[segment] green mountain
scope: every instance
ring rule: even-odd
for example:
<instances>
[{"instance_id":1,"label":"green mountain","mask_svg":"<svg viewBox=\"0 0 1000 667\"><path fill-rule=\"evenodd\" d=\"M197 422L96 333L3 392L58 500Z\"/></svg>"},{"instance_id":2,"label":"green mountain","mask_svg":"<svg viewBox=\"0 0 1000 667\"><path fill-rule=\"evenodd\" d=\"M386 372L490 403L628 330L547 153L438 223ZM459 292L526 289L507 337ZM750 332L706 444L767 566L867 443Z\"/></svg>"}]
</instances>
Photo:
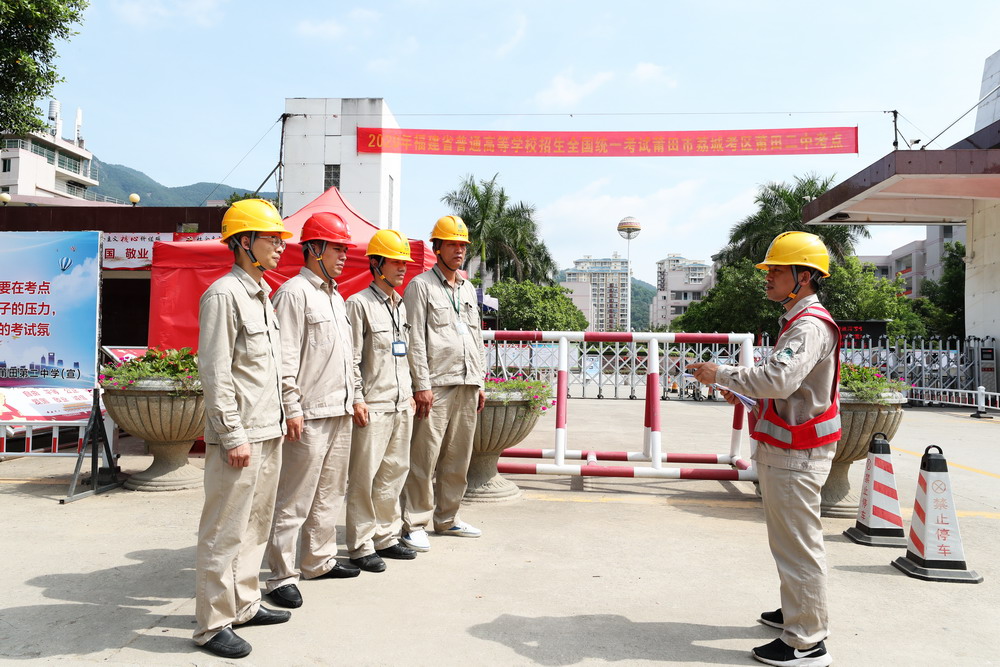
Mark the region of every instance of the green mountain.
<instances>
[{"instance_id":1,"label":"green mountain","mask_svg":"<svg viewBox=\"0 0 1000 667\"><path fill-rule=\"evenodd\" d=\"M631 325L634 331L641 332L649 330L650 323L649 310L650 305L655 298L656 290L655 286L639 279L632 278L631 285Z\"/></svg>"},{"instance_id":2,"label":"green mountain","mask_svg":"<svg viewBox=\"0 0 1000 667\"><path fill-rule=\"evenodd\" d=\"M187 206L194 207L203 206L208 200L225 200L233 193L245 194L253 191L221 184L202 182L180 187L169 187L161 185L144 173L126 166L100 162L95 156L94 161L99 167L100 186L90 189L92 193L115 198L126 203L130 194L135 193L141 197L141 205L150 207L159 206ZM262 198L276 198L276 192L260 192Z\"/></svg>"}]
</instances>

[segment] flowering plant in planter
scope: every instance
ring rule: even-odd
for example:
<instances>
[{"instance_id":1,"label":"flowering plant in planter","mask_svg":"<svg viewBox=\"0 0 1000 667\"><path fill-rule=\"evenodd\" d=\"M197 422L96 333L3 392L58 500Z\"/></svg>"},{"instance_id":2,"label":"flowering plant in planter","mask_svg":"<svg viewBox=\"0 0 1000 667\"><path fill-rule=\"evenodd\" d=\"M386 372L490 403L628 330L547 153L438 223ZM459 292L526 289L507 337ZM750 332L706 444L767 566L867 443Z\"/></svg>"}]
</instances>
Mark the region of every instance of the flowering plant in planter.
<instances>
[{"instance_id":1,"label":"flowering plant in planter","mask_svg":"<svg viewBox=\"0 0 1000 667\"><path fill-rule=\"evenodd\" d=\"M101 371L98 377L101 386L107 389L129 389L144 380L165 380L173 382L177 390L183 392L200 392L201 388L196 357L188 346L180 349L169 349L165 350L149 349L143 355L118 363L107 364L101 367Z\"/></svg>"},{"instance_id":2,"label":"flowering plant in planter","mask_svg":"<svg viewBox=\"0 0 1000 667\"><path fill-rule=\"evenodd\" d=\"M893 379L884 374L881 369L844 362L841 366L840 379L840 390L852 393L858 402L884 404L888 404L883 394L889 392L904 392L912 386L903 379Z\"/></svg>"},{"instance_id":3,"label":"flowering plant in planter","mask_svg":"<svg viewBox=\"0 0 1000 667\"><path fill-rule=\"evenodd\" d=\"M528 378L519 374L510 378L494 377L487 377L485 381L485 390L488 400L500 401L505 405L514 400L527 400L530 411L545 414L556 402L553 398L553 393L551 385L541 380Z\"/></svg>"}]
</instances>

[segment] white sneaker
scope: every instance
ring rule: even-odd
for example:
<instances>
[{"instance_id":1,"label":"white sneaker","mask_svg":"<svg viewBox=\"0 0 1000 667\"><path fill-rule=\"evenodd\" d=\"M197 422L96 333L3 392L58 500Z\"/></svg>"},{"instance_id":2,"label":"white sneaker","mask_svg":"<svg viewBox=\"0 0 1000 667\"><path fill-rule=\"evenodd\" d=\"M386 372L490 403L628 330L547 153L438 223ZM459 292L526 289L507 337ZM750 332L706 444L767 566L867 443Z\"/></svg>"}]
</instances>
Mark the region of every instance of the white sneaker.
<instances>
[{"instance_id":1,"label":"white sneaker","mask_svg":"<svg viewBox=\"0 0 1000 667\"><path fill-rule=\"evenodd\" d=\"M471 538L477 538L482 535L482 531L479 529L463 522L458 522L446 530L442 531L435 531L439 534Z\"/></svg>"},{"instance_id":2,"label":"white sneaker","mask_svg":"<svg viewBox=\"0 0 1000 667\"><path fill-rule=\"evenodd\" d=\"M428 552L431 546L427 534L425 530L419 529L401 536L400 541L409 548L419 552Z\"/></svg>"}]
</instances>

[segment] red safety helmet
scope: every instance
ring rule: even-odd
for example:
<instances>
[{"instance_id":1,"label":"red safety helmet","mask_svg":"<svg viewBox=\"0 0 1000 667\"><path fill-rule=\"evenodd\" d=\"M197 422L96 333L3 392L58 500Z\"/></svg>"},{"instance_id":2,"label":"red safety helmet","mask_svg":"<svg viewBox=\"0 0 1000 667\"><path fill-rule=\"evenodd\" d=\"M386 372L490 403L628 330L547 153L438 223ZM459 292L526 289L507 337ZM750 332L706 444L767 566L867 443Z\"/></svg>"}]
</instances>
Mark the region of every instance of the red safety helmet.
<instances>
[{"instance_id":1,"label":"red safety helmet","mask_svg":"<svg viewBox=\"0 0 1000 667\"><path fill-rule=\"evenodd\" d=\"M346 222L337 214L330 212L322 212L311 215L301 229L300 242L305 242L315 240L323 240L353 248L357 245L351 242L350 230Z\"/></svg>"}]
</instances>

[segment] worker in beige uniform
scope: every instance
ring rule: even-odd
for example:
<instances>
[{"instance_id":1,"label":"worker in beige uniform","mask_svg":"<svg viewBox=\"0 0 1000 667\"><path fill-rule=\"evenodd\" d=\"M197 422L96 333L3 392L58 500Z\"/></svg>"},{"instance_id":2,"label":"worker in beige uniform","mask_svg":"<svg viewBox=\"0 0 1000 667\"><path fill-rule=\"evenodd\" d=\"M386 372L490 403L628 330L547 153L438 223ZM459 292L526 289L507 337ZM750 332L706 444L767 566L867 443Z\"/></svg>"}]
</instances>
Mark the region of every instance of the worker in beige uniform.
<instances>
[{"instance_id":1,"label":"worker in beige uniform","mask_svg":"<svg viewBox=\"0 0 1000 667\"><path fill-rule=\"evenodd\" d=\"M276 268L290 232L286 231L280 216L271 203L257 198L235 202L225 213L222 224L222 240L234 253L234 266L230 272L213 283L200 299L198 365L205 403L205 499L199 527L196 561L195 642L207 651L224 658L241 658L251 653L251 645L233 632L233 626L265 625L286 622L291 614L262 607L258 574L270 527L281 460L281 442L285 422L282 408L279 324L268 296L270 289L262 279L264 272Z\"/></svg>"},{"instance_id":2,"label":"worker in beige uniform","mask_svg":"<svg viewBox=\"0 0 1000 667\"><path fill-rule=\"evenodd\" d=\"M406 319L406 310L399 292L411 259L408 239L396 230L384 229L373 234L366 251L373 279L367 288L347 298L347 308L353 335L354 421L347 498L347 545L352 564L367 572L382 572L387 568L384 559L410 560L416 557L415 551L399 543L402 526L400 496L408 470L413 410L412 389L407 354L409 324Z\"/></svg>"},{"instance_id":3,"label":"worker in beige uniform","mask_svg":"<svg viewBox=\"0 0 1000 667\"><path fill-rule=\"evenodd\" d=\"M303 603L297 584L300 578L347 578L359 575L359 568L337 562L337 522L346 491L353 411L352 344L345 304L334 279L342 273L349 248L354 247L347 224L335 213L323 212L312 215L304 224L300 235L306 265L275 292L274 301L282 331L282 395L287 424L273 523L266 557L271 571L265 586L271 600L277 605L295 609Z\"/></svg>"},{"instance_id":4,"label":"worker in beige uniform","mask_svg":"<svg viewBox=\"0 0 1000 667\"><path fill-rule=\"evenodd\" d=\"M416 408L410 454L410 469L403 491L403 544L417 551L428 551L430 547L427 531L431 526L436 533L464 537L479 537L482 531L458 519L458 510L465 491L477 416L484 406L485 350L481 332L478 301L471 284L458 274L469 243L467 227L460 217L449 215L438 220L431 234L432 246L437 258L435 266L411 280L403 295L410 327L409 358Z\"/></svg>"},{"instance_id":5,"label":"worker in beige uniform","mask_svg":"<svg viewBox=\"0 0 1000 667\"><path fill-rule=\"evenodd\" d=\"M781 331L766 364L750 368L701 363L687 365L697 379L706 384L717 382L736 392L761 399L751 420L751 437L758 442L754 455L765 514L769 543L779 573L781 608L760 614L761 623L782 629L781 637L752 651L754 659L773 666L820 667L833 663L824 641L829 631L827 600L827 567L820 510L821 490L829 472L841 431L838 394L841 339L839 329L816 295L819 277L829 277L829 255L820 237L804 232L785 232L773 240L759 268L767 271L766 288L768 299L782 303L786 311L780 319ZM731 392L723 392L728 402L736 404Z\"/></svg>"}]
</instances>

